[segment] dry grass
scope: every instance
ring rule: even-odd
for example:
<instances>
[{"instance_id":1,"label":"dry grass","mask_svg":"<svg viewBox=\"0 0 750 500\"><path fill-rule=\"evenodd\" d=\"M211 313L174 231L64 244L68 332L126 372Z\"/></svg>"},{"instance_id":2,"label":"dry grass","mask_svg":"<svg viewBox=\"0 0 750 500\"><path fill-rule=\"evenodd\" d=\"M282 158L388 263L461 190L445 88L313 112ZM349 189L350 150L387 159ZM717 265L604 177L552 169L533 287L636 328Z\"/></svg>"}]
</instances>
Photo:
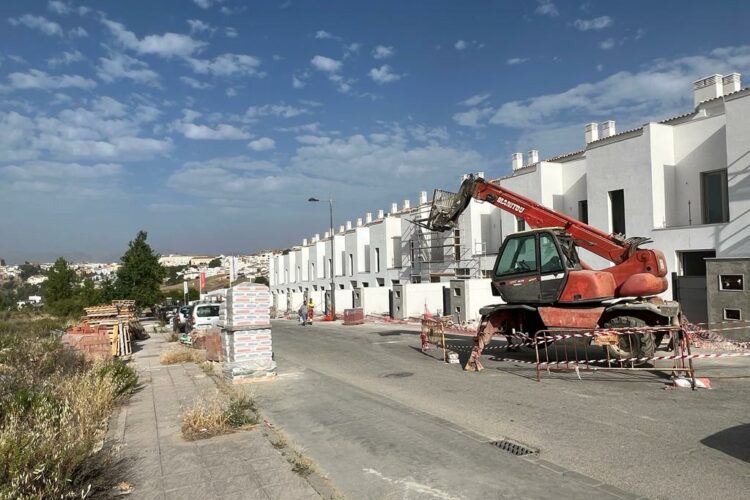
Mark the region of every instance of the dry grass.
<instances>
[{"instance_id":1,"label":"dry grass","mask_svg":"<svg viewBox=\"0 0 750 500\"><path fill-rule=\"evenodd\" d=\"M243 395L234 394L228 397L218 393L208 398L201 398L183 412L181 430L183 438L187 440L205 439L218 435L229 433L239 429L253 428L257 423L258 419L254 402L251 398Z\"/></svg>"},{"instance_id":2,"label":"dry grass","mask_svg":"<svg viewBox=\"0 0 750 500\"><path fill-rule=\"evenodd\" d=\"M184 347L178 346L162 352L160 356L160 363L166 365L178 364L191 362L194 363L199 364L205 361L205 354L202 350L186 348Z\"/></svg>"},{"instance_id":3,"label":"dry grass","mask_svg":"<svg viewBox=\"0 0 750 500\"><path fill-rule=\"evenodd\" d=\"M208 399L201 399L184 411L182 418L182 425L181 429L183 437L188 440L203 439L229 432L230 428L224 406L220 396L218 394L213 397Z\"/></svg>"},{"instance_id":4,"label":"dry grass","mask_svg":"<svg viewBox=\"0 0 750 500\"><path fill-rule=\"evenodd\" d=\"M298 474L303 477L307 477L315 471L313 461L304 456L300 452L294 451L292 455L287 459L292 466L292 471Z\"/></svg>"}]
</instances>

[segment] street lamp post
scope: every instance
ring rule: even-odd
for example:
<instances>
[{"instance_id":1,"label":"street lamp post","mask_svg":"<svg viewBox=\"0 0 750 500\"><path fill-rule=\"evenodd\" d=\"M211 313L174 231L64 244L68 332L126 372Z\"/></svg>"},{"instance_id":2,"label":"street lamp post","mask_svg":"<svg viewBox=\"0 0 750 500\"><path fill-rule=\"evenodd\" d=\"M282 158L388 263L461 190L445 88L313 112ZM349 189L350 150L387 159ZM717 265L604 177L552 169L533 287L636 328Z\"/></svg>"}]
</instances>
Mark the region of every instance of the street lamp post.
<instances>
[{"instance_id":1,"label":"street lamp post","mask_svg":"<svg viewBox=\"0 0 750 500\"><path fill-rule=\"evenodd\" d=\"M331 320L335 320L335 246L335 238L333 220L333 198L329 196L330 233L331 245L331 266L330 270L331 274L331 286L330 290L331 302L331 307L330 314ZM322 200L312 197L307 200L310 202L319 202Z\"/></svg>"}]
</instances>

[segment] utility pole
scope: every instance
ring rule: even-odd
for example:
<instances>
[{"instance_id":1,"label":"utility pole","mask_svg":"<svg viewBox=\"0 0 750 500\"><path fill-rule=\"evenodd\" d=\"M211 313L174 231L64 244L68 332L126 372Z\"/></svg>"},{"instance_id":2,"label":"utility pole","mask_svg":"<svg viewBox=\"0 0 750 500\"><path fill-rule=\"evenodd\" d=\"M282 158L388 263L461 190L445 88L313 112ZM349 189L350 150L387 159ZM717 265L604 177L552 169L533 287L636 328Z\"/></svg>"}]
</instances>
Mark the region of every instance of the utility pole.
<instances>
[{"instance_id":1,"label":"utility pole","mask_svg":"<svg viewBox=\"0 0 750 500\"><path fill-rule=\"evenodd\" d=\"M330 233L331 245L331 281L330 288L331 306L330 315L333 321L335 318L335 241L335 237L333 219L333 201L332 196L329 196ZM319 202L322 200L312 197L307 200L310 202Z\"/></svg>"}]
</instances>

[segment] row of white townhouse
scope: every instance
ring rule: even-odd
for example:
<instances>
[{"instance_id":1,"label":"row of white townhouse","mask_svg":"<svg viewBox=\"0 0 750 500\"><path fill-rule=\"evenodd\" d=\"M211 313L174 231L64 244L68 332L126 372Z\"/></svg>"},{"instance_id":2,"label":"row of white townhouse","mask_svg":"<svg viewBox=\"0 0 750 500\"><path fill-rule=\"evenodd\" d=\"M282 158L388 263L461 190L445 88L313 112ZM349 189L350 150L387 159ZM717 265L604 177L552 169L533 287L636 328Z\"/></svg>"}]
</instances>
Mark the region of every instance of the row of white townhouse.
<instances>
[{"instance_id":1,"label":"row of white townhouse","mask_svg":"<svg viewBox=\"0 0 750 500\"><path fill-rule=\"evenodd\" d=\"M617 133L614 121L584 126L585 148L540 161L537 151L513 154L511 174L493 181L511 190L611 233L650 237L654 247L664 251L672 277L665 298L679 298L692 321L745 320L750 312L750 294L744 282L750 267L750 88L741 89L740 74L713 75L694 83L694 109L684 114ZM336 290L336 309L363 305L368 313L406 316L408 311L394 312L410 284L438 283L431 288L448 287L459 280L477 282L463 285L475 298L469 310L468 298L463 299L460 319L476 319L479 306L498 299L490 296L488 282L503 236L526 228L520 219L487 203L472 202L453 232L438 234L427 232L411 221L425 218L432 204L424 191L415 207L406 199L400 207L394 203L386 214L383 210L339 227L335 234L315 235L270 260L270 283L278 310L295 310L307 295L323 308L331 285L331 271ZM419 303L438 300L436 309L455 314L456 291L443 293L442 303L428 285L420 287ZM604 267L607 263L587 254L590 263ZM336 255L330 255L333 241Z\"/></svg>"}]
</instances>

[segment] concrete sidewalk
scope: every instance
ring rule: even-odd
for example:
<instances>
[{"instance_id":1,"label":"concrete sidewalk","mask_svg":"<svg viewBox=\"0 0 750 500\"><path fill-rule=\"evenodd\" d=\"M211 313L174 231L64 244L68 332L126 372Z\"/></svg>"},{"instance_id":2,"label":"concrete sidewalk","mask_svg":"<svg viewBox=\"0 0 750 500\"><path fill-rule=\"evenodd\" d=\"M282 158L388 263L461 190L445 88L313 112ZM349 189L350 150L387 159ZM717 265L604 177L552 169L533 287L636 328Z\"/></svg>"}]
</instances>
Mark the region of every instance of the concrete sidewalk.
<instances>
[{"instance_id":1,"label":"concrete sidewalk","mask_svg":"<svg viewBox=\"0 0 750 500\"><path fill-rule=\"evenodd\" d=\"M204 499L208 498L259 499L312 499L320 497L310 485L291 470L291 466L258 429L190 442L183 440L180 434L182 408L189 406L199 395L211 396L217 389L215 382L194 364L164 366L159 363L159 352L169 345L160 333L151 333L152 338L140 343L140 350L134 354L134 364L139 373L142 386L111 420L110 437L122 443L121 455L130 465L130 477L126 480L134 486L129 498L150 499Z\"/></svg>"}]
</instances>

